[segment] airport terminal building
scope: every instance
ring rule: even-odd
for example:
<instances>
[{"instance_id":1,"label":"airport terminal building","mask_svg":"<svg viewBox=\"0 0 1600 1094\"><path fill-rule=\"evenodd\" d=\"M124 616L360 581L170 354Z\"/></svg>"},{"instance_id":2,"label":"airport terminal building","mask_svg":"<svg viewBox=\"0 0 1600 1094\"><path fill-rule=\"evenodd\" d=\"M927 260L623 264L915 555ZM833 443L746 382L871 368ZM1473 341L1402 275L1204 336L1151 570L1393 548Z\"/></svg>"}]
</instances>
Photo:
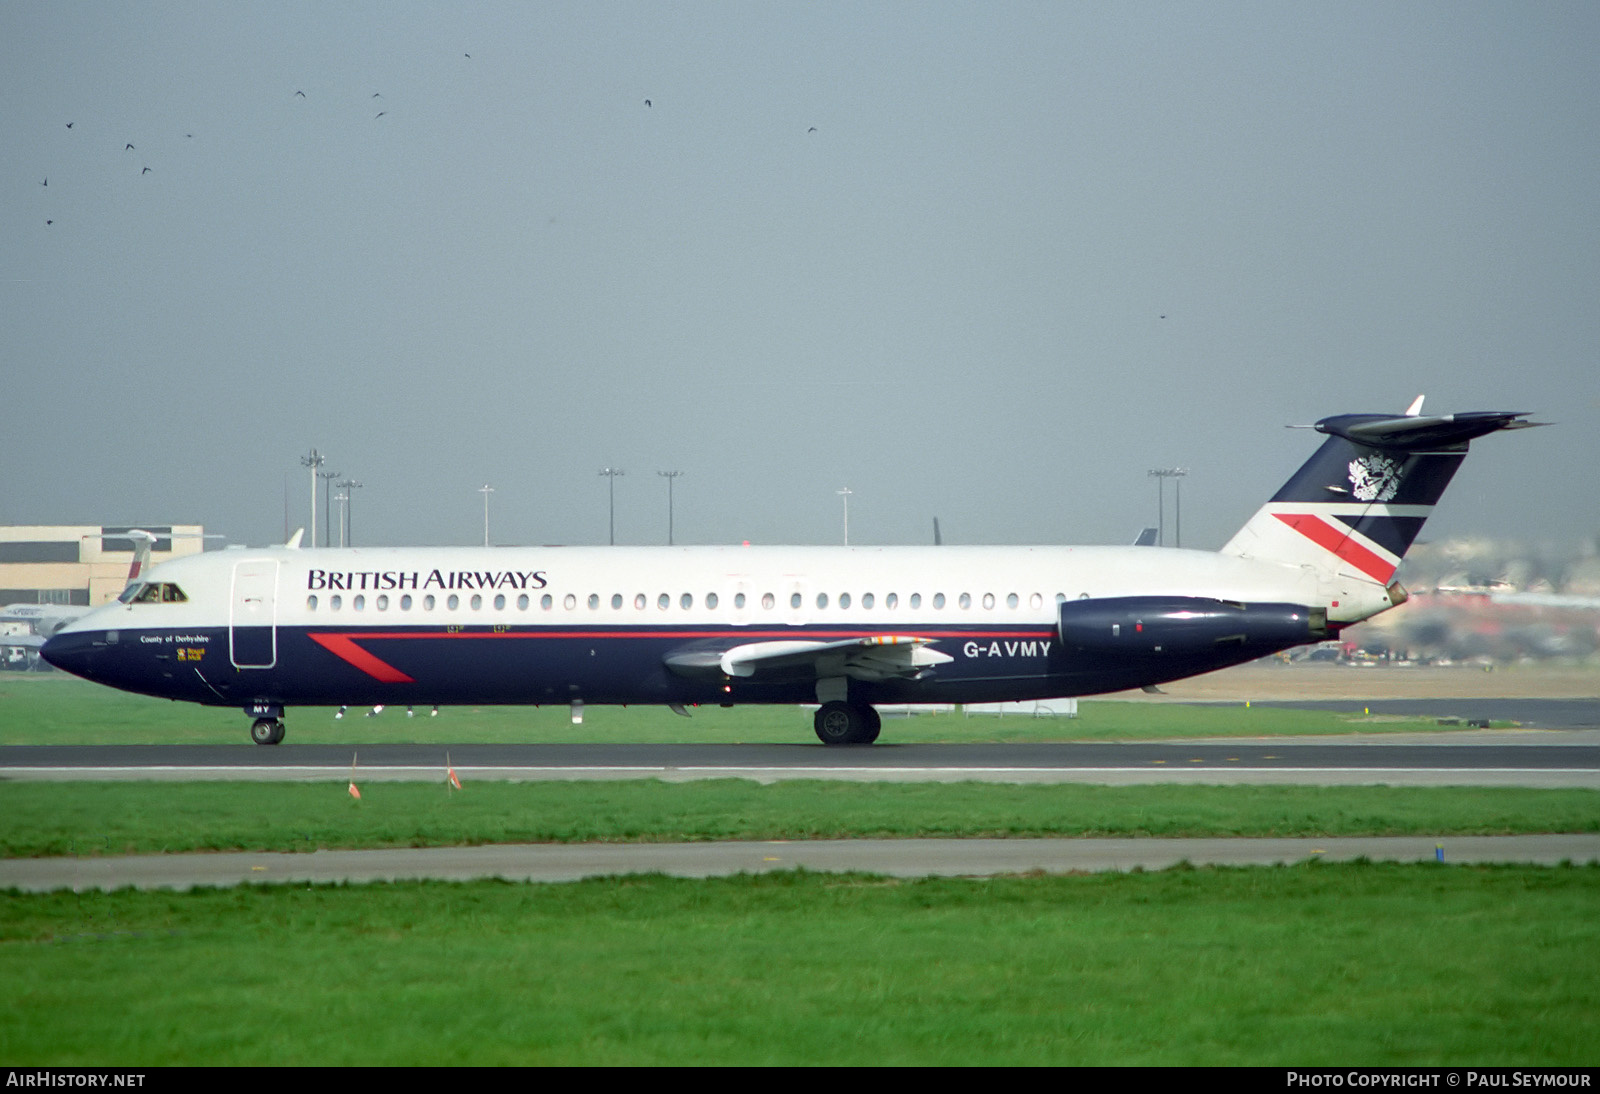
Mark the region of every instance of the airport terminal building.
<instances>
[{"instance_id":1,"label":"airport terminal building","mask_svg":"<svg viewBox=\"0 0 1600 1094\"><path fill-rule=\"evenodd\" d=\"M194 525L92 526L0 526L0 605L35 604L92 607L114 600L123 590L134 555L134 542L125 535L137 527L158 537L151 551L150 564L203 551L202 526Z\"/></svg>"}]
</instances>

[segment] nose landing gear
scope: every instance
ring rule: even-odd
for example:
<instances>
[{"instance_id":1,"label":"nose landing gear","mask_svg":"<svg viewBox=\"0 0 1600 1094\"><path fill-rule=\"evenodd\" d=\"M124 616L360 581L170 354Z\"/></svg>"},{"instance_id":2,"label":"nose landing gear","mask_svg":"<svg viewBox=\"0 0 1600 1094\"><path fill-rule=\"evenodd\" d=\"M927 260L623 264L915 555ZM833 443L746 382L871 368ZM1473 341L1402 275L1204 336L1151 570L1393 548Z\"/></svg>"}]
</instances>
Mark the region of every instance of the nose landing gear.
<instances>
[{"instance_id":1,"label":"nose landing gear","mask_svg":"<svg viewBox=\"0 0 1600 1094\"><path fill-rule=\"evenodd\" d=\"M284 739L286 731L282 720L283 710L281 705L264 702L258 702L245 707L245 713L255 718L250 730L251 740L258 745L277 745Z\"/></svg>"},{"instance_id":2,"label":"nose landing gear","mask_svg":"<svg viewBox=\"0 0 1600 1094\"><path fill-rule=\"evenodd\" d=\"M285 726L281 720L274 718L259 718L252 725L250 732L251 740L258 745L277 745L284 739L286 732Z\"/></svg>"}]
</instances>

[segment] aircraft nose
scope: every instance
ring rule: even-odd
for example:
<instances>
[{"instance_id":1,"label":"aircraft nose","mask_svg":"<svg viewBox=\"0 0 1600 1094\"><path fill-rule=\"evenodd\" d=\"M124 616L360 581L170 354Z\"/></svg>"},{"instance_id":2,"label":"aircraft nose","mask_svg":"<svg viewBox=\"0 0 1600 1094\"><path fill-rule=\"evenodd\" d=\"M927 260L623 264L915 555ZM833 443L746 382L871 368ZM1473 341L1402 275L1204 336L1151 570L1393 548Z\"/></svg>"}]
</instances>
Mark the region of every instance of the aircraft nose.
<instances>
[{"instance_id":1,"label":"aircraft nose","mask_svg":"<svg viewBox=\"0 0 1600 1094\"><path fill-rule=\"evenodd\" d=\"M72 633L59 633L47 639L40 649L40 655L51 665L66 672L85 677L90 677L96 644L92 634L76 632Z\"/></svg>"}]
</instances>

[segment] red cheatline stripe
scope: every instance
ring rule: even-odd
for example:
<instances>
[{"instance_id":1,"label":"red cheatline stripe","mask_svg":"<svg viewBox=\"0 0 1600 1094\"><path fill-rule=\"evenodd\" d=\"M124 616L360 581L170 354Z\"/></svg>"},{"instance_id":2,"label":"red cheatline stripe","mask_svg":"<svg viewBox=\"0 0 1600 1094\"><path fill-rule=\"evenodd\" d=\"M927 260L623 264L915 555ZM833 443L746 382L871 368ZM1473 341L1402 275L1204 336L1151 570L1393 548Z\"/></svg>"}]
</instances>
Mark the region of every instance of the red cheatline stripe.
<instances>
[{"instance_id":1,"label":"red cheatline stripe","mask_svg":"<svg viewBox=\"0 0 1600 1094\"><path fill-rule=\"evenodd\" d=\"M814 631L731 629L713 634L701 631L561 631L553 628L547 631L484 632L390 631L343 633L308 632L311 638L330 652L382 682L404 683L415 682L412 678L356 644L356 640L420 639L425 638L469 639L593 639L682 637L687 638L732 637L743 639L777 637L809 639L820 637L872 637L859 631ZM1010 631L961 630L936 636L947 638L1039 638L1040 630Z\"/></svg>"},{"instance_id":2,"label":"red cheatline stripe","mask_svg":"<svg viewBox=\"0 0 1600 1094\"><path fill-rule=\"evenodd\" d=\"M318 633L312 633L310 637L332 653L382 682L403 683L413 682L412 678L358 646L347 635Z\"/></svg>"},{"instance_id":3,"label":"red cheatline stripe","mask_svg":"<svg viewBox=\"0 0 1600 1094\"><path fill-rule=\"evenodd\" d=\"M1354 566L1368 576L1381 583L1387 583L1396 570L1396 565L1356 542L1346 532L1311 514L1287 513L1273 513L1275 517L1317 544Z\"/></svg>"},{"instance_id":4,"label":"red cheatline stripe","mask_svg":"<svg viewBox=\"0 0 1600 1094\"><path fill-rule=\"evenodd\" d=\"M943 630L904 625L850 630L801 628L775 629L728 626L718 630L622 629L564 630L560 624L513 624L509 626L532 628L502 631L376 630L342 633L335 637L348 640L443 639L459 640L482 639L540 640L637 638L730 639L780 638L801 640L881 637L886 634L934 639L1037 639L1054 633L1054 627L1048 624L1030 629L1003 630L953 625ZM322 635L313 631L311 635L321 641Z\"/></svg>"}]
</instances>

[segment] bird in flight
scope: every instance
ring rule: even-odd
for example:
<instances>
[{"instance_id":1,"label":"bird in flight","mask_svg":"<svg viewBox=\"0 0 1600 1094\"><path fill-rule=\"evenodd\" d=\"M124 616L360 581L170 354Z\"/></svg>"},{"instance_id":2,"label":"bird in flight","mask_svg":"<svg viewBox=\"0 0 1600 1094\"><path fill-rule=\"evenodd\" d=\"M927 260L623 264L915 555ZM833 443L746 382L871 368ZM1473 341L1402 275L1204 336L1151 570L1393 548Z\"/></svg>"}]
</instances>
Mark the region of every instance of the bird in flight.
<instances>
[{"instance_id":1,"label":"bird in flight","mask_svg":"<svg viewBox=\"0 0 1600 1094\"><path fill-rule=\"evenodd\" d=\"M297 90L294 95L304 98L306 97L304 92L301 90Z\"/></svg>"},{"instance_id":2,"label":"bird in flight","mask_svg":"<svg viewBox=\"0 0 1600 1094\"><path fill-rule=\"evenodd\" d=\"M134 146L130 143L126 143L125 150L134 150Z\"/></svg>"},{"instance_id":3,"label":"bird in flight","mask_svg":"<svg viewBox=\"0 0 1600 1094\"><path fill-rule=\"evenodd\" d=\"M380 112L375 116L375 120L384 116L385 116L386 112Z\"/></svg>"},{"instance_id":4,"label":"bird in flight","mask_svg":"<svg viewBox=\"0 0 1600 1094\"><path fill-rule=\"evenodd\" d=\"M644 105L648 108L652 107L652 103L650 99L644 99Z\"/></svg>"},{"instance_id":5,"label":"bird in flight","mask_svg":"<svg viewBox=\"0 0 1600 1094\"><path fill-rule=\"evenodd\" d=\"M150 173L151 169L146 165L141 173L142 175Z\"/></svg>"},{"instance_id":6,"label":"bird in flight","mask_svg":"<svg viewBox=\"0 0 1600 1094\"><path fill-rule=\"evenodd\" d=\"M816 127L813 126L808 129L808 133L815 133L818 131Z\"/></svg>"},{"instance_id":7,"label":"bird in flight","mask_svg":"<svg viewBox=\"0 0 1600 1094\"><path fill-rule=\"evenodd\" d=\"M70 129L72 128L74 123L70 122L66 123L66 128Z\"/></svg>"},{"instance_id":8,"label":"bird in flight","mask_svg":"<svg viewBox=\"0 0 1600 1094\"><path fill-rule=\"evenodd\" d=\"M42 186L48 187L48 179L47 177L42 181Z\"/></svg>"}]
</instances>

